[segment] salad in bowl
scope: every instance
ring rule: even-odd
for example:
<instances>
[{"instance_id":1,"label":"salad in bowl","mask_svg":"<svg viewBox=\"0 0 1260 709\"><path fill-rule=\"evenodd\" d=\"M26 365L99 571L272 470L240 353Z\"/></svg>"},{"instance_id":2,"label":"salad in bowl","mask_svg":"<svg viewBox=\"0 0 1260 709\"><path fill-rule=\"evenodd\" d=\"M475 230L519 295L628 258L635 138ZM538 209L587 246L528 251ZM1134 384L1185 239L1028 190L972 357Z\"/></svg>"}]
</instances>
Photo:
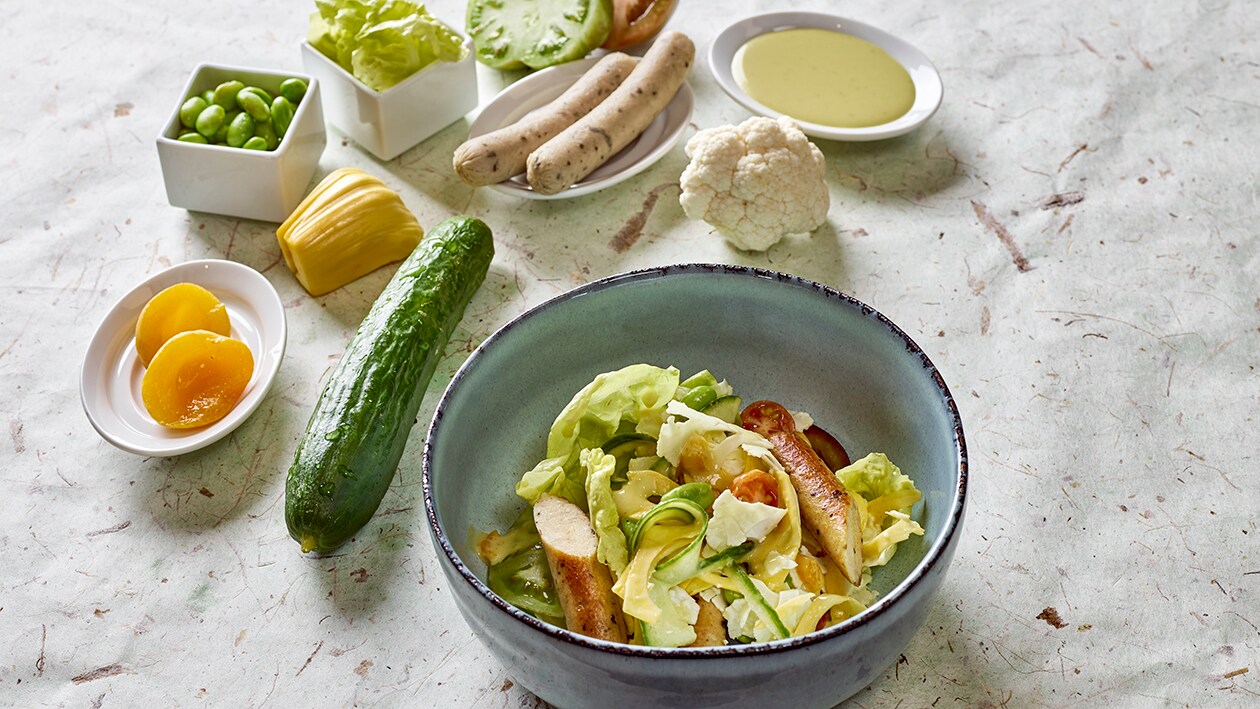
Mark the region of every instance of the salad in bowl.
<instances>
[{"instance_id":1,"label":"salad in bowl","mask_svg":"<svg viewBox=\"0 0 1260 709\"><path fill-rule=\"evenodd\" d=\"M548 433L545 458L521 476L514 490L528 504L507 531L476 535L477 553L488 566L487 585L500 597L536 618L602 640L656 647L698 647L764 642L809 634L857 615L875 601L870 571L891 561L900 542L925 531L911 515L922 494L883 452L872 452L857 461L808 414L764 399L745 406L731 385L705 370L683 380L676 368L635 364L599 375L573 397L556 418Z\"/></svg>"}]
</instances>

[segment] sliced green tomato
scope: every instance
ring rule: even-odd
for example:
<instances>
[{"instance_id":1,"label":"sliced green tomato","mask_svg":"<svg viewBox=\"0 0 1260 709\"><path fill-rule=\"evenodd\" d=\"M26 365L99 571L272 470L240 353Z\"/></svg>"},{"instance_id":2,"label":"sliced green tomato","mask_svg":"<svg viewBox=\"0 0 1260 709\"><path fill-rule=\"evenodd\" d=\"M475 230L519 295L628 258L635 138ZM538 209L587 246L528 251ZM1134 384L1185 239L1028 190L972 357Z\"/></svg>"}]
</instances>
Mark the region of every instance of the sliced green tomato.
<instances>
[{"instance_id":1,"label":"sliced green tomato","mask_svg":"<svg viewBox=\"0 0 1260 709\"><path fill-rule=\"evenodd\" d=\"M742 401L740 397L731 395L718 398L701 411L704 413L710 415L729 423L738 424Z\"/></svg>"},{"instance_id":2,"label":"sliced green tomato","mask_svg":"<svg viewBox=\"0 0 1260 709\"><path fill-rule=\"evenodd\" d=\"M607 39L612 25L612 0L470 0L467 11L467 29L473 40L477 59L487 66L503 70L527 67L538 69L580 59L599 46Z\"/></svg>"},{"instance_id":3,"label":"sliced green tomato","mask_svg":"<svg viewBox=\"0 0 1260 709\"><path fill-rule=\"evenodd\" d=\"M540 619L563 626L563 611L558 600L544 551L539 543L511 554L501 562L489 567L487 573L487 585L498 595L509 603Z\"/></svg>"}]
</instances>

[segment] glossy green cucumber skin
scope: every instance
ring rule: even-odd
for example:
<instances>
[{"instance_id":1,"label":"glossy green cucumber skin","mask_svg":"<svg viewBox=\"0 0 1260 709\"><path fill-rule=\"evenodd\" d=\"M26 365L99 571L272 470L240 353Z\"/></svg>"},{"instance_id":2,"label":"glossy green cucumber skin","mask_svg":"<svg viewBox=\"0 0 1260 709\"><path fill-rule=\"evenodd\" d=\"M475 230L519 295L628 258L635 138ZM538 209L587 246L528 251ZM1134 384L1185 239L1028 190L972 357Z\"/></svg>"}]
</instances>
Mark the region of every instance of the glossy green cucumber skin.
<instances>
[{"instance_id":1,"label":"glossy green cucumber skin","mask_svg":"<svg viewBox=\"0 0 1260 709\"><path fill-rule=\"evenodd\" d=\"M298 447L286 481L285 517L290 534L307 551L329 552L350 539L375 513L393 478L427 386L449 338L467 304L484 279L495 252L490 228L478 219L454 217L437 225L405 260L370 309L325 386Z\"/></svg>"}]
</instances>

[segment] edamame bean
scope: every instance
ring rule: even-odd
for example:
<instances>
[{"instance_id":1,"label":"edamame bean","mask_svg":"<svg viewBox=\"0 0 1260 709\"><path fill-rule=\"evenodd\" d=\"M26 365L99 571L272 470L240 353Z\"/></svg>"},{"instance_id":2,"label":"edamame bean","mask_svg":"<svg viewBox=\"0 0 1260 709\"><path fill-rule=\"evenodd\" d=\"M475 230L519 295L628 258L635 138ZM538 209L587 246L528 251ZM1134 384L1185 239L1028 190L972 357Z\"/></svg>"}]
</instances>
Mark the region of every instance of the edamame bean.
<instances>
[{"instance_id":1,"label":"edamame bean","mask_svg":"<svg viewBox=\"0 0 1260 709\"><path fill-rule=\"evenodd\" d=\"M277 98L272 102L271 111L272 126L278 138L283 139L293 119L295 111L293 104L286 98L282 96Z\"/></svg>"},{"instance_id":2,"label":"edamame bean","mask_svg":"<svg viewBox=\"0 0 1260 709\"><path fill-rule=\"evenodd\" d=\"M266 141L266 150L275 150L279 143L279 139L276 134L269 118L265 120L255 122L255 129L254 133L255 137L261 137Z\"/></svg>"},{"instance_id":3,"label":"edamame bean","mask_svg":"<svg viewBox=\"0 0 1260 709\"><path fill-rule=\"evenodd\" d=\"M207 106L213 103L214 93L213 89L209 89L200 93L200 97L206 102Z\"/></svg>"},{"instance_id":4,"label":"edamame bean","mask_svg":"<svg viewBox=\"0 0 1260 709\"><path fill-rule=\"evenodd\" d=\"M267 105L270 106L273 100L272 95L263 89L255 86L248 86L241 90L244 92L254 93L261 97Z\"/></svg>"},{"instance_id":5,"label":"edamame bean","mask_svg":"<svg viewBox=\"0 0 1260 709\"><path fill-rule=\"evenodd\" d=\"M307 84L300 79L295 78L291 78L284 81L280 87L280 92L282 96L295 105L301 101L307 90Z\"/></svg>"},{"instance_id":6,"label":"edamame bean","mask_svg":"<svg viewBox=\"0 0 1260 709\"><path fill-rule=\"evenodd\" d=\"M244 84L236 80L232 80L220 84L213 92L213 103L222 107L227 111L236 107L236 97L240 90L244 88Z\"/></svg>"},{"instance_id":7,"label":"edamame bean","mask_svg":"<svg viewBox=\"0 0 1260 709\"><path fill-rule=\"evenodd\" d=\"M200 96L194 96L185 101L180 110L179 114L181 124L187 128L195 128L196 120L202 111L208 107L208 103Z\"/></svg>"},{"instance_id":8,"label":"edamame bean","mask_svg":"<svg viewBox=\"0 0 1260 709\"><path fill-rule=\"evenodd\" d=\"M202 135L196 132L189 132L183 134L178 137L178 141L193 143L204 144L208 144L208 140Z\"/></svg>"},{"instance_id":9,"label":"edamame bean","mask_svg":"<svg viewBox=\"0 0 1260 709\"><path fill-rule=\"evenodd\" d=\"M262 97L253 91L241 90L236 97L236 102L250 117L256 121L270 120L270 112L269 107Z\"/></svg>"},{"instance_id":10,"label":"edamame bean","mask_svg":"<svg viewBox=\"0 0 1260 709\"><path fill-rule=\"evenodd\" d=\"M248 140L254 136L254 120L248 113L242 112L234 118L230 124L226 134L226 141L229 146L234 147L242 147Z\"/></svg>"},{"instance_id":11,"label":"edamame bean","mask_svg":"<svg viewBox=\"0 0 1260 709\"><path fill-rule=\"evenodd\" d=\"M267 141L262 137L255 135L247 140L241 147L245 149L264 151L268 150Z\"/></svg>"},{"instance_id":12,"label":"edamame bean","mask_svg":"<svg viewBox=\"0 0 1260 709\"><path fill-rule=\"evenodd\" d=\"M681 398L681 402L694 410L701 411L714 402L717 398L717 392L711 387L706 385L702 385L694 388Z\"/></svg>"},{"instance_id":13,"label":"edamame bean","mask_svg":"<svg viewBox=\"0 0 1260 709\"><path fill-rule=\"evenodd\" d=\"M195 127L198 133L207 138L211 138L215 136L216 132L223 126L226 118L226 112L222 106L215 104L209 106L199 113L195 121Z\"/></svg>"}]
</instances>

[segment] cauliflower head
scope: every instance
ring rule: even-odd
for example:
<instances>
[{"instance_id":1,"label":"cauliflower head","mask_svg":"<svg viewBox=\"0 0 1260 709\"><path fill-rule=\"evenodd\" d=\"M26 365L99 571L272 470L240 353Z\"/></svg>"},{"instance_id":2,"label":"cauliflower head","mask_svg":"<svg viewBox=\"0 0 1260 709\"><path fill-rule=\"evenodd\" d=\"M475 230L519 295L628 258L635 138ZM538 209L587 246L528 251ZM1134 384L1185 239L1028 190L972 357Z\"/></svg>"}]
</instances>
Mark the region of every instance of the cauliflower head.
<instances>
[{"instance_id":1,"label":"cauliflower head","mask_svg":"<svg viewBox=\"0 0 1260 709\"><path fill-rule=\"evenodd\" d=\"M680 204L689 218L703 220L713 226L735 246L744 250L765 251L787 234L811 232L825 222L829 206L829 193L824 177L824 157L790 118L753 117L736 126L727 125L701 131L688 141L685 149L690 162L682 174Z\"/></svg>"}]
</instances>

